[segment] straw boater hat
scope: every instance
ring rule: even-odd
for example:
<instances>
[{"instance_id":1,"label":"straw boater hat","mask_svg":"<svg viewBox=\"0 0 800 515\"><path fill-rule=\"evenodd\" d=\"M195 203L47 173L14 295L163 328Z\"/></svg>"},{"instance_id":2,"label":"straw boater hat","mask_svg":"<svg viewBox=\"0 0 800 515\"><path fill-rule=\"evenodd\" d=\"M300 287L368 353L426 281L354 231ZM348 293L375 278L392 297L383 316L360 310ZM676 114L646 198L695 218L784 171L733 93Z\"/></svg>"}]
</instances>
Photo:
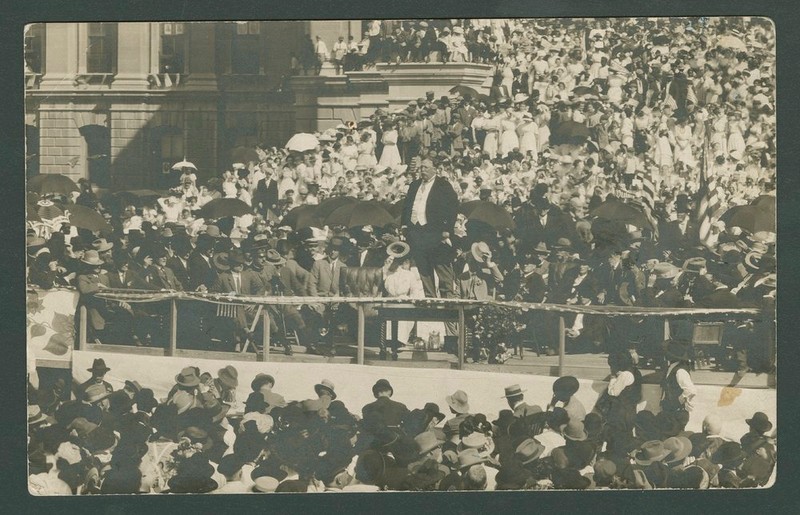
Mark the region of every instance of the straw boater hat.
<instances>
[{"instance_id":1,"label":"straw boater hat","mask_svg":"<svg viewBox=\"0 0 800 515\"><path fill-rule=\"evenodd\" d=\"M519 384L515 384L505 388L505 395L501 398L506 398L521 395L527 390L522 390Z\"/></svg>"},{"instance_id":2,"label":"straw boater hat","mask_svg":"<svg viewBox=\"0 0 800 515\"><path fill-rule=\"evenodd\" d=\"M395 241L387 246L386 249L387 254L392 257L396 260L402 259L408 255L410 251L410 247L407 243L399 241Z\"/></svg>"},{"instance_id":3,"label":"straw boater hat","mask_svg":"<svg viewBox=\"0 0 800 515\"><path fill-rule=\"evenodd\" d=\"M475 465L485 463L488 459L487 457L480 454L477 449L468 448L458 453L458 467L461 471Z\"/></svg>"},{"instance_id":4,"label":"straw boater hat","mask_svg":"<svg viewBox=\"0 0 800 515\"><path fill-rule=\"evenodd\" d=\"M480 263L482 263L490 261L492 257L492 252L487 243L480 241L472 244L471 249L471 253L473 258Z\"/></svg>"}]
</instances>

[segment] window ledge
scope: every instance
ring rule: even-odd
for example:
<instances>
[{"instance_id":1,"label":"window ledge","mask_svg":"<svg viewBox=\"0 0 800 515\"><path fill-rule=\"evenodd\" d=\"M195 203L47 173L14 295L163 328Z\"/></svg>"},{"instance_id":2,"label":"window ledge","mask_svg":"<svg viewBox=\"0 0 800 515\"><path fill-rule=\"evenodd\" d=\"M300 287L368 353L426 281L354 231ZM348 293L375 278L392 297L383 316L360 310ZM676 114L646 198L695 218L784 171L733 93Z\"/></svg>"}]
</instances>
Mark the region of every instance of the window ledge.
<instances>
[{"instance_id":1,"label":"window ledge","mask_svg":"<svg viewBox=\"0 0 800 515\"><path fill-rule=\"evenodd\" d=\"M75 76L73 83L76 87L94 85L110 86L114 79L115 73L82 73Z\"/></svg>"},{"instance_id":2,"label":"window ledge","mask_svg":"<svg viewBox=\"0 0 800 515\"><path fill-rule=\"evenodd\" d=\"M187 74L175 73L159 73L157 74L149 74L148 79L151 89L173 89L183 84L186 80Z\"/></svg>"}]
</instances>

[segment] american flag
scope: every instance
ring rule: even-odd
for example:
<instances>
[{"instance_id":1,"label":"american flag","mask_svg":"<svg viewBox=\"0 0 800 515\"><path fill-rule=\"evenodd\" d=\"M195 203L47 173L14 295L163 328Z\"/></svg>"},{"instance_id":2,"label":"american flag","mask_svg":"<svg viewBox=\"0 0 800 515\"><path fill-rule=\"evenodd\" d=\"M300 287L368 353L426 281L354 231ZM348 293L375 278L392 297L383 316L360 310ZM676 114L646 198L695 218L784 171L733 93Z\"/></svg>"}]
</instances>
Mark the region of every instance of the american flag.
<instances>
[{"instance_id":1,"label":"american flag","mask_svg":"<svg viewBox=\"0 0 800 515\"><path fill-rule=\"evenodd\" d=\"M698 236L701 243L708 247L713 246L715 242L711 234L711 225L718 220L722 213L723 208L722 201L718 191L716 177L708 177L707 173L708 167L706 149L704 145L701 161L700 178L700 187L698 191L699 202L696 211L698 226Z\"/></svg>"}]
</instances>

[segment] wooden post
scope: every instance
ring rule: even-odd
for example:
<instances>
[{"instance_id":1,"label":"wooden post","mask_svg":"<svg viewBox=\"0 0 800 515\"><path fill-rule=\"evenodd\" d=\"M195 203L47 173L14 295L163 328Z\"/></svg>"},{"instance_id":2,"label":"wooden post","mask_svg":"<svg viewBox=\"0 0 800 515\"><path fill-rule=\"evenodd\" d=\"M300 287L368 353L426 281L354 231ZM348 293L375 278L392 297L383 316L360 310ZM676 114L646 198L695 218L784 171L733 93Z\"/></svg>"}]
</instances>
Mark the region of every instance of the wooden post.
<instances>
[{"instance_id":1,"label":"wooden post","mask_svg":"<svg viewBox=\"0 0 800 515\"><path fill-rule=\"evenodd\" d=\"M76 350L82 350L86 348L87 332L87 311L86 307L82 305L80 308L79 319L79 332L77 341Z\"/></svg>"},{"instance_id":2,"label":"wooden post","mask_svg":"<svg viewBox=\"0 0 800 515\"><path fill-rule=\"evenodd\" d=\"M464 365L465 357L466 336L465 317L464 309L463 305L459 305L458 310L458 320L459 325L458 332L458 370L462 370Z\"/></svg>"},{"instance_id":3,"label":"wooden post","mask_svg":"<svg viewBox=\"0 0 800 515\"><path fill-rule=\"evenodd\" d=\"M177 325L178 321L177 308L177 300L173 298L171 301L171 328L170 333L169 348L167 351L167 356L175 356L177 348Z\"/></svg>"},{"instance_id":4,"label":"wooden post","mask_svg":"<svg viewBox=\"0 0 800 515\"><path fill-rule=\"evenodd\" d=\"M564 362L565 358L565 348L566 344L565 342L566 338L565 329L565 322L563 314L559 316L559 352L558 369L558 373L559 377L564 376L564 370L565 366Z\"/></svg>"},{"instance_id":5,"label":"wooden post","mask_svg":"<svg viewBox=\"0 0 800 515\"><path fill-rule=\"evenodd\" d=\"M262 351L257 354L257 361L269 361L270 350L271 330L271 323L268 309L262 309L263 329Z\"/></svg>"},{"instance_id":6,"label":"wooden post","mask_svg":"<svg viewBox=\"0 0 800 515\"><path fill-rule=\"evenodd\" d=\"M365 361L365 315L363 302L357 304L358 321L357 344L357 364L363 365Z\"/></svg>"}]
</instances>

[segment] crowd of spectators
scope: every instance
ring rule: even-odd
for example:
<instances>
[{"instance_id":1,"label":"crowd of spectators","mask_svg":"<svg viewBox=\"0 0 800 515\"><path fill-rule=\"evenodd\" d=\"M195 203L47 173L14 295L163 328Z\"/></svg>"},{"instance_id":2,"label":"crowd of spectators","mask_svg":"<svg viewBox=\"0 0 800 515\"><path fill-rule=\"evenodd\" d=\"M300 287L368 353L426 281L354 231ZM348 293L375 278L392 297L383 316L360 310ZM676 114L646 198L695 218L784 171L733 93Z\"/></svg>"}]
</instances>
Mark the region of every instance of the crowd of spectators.
<instances>
[{"instance_id":1,"label":"crowd of spectators","mask_svg":"<svg viewBox=\"0 0 800 515\"><path fill-rule=\"evenodd\" d=\"M326 378L313 385L314 395L303 401L304 392L291 392L287 400L280 393L280 379L262 372L253 377L247 399L236 399L237 389L245 380L231 364L214 374L191 365L179 371L166 398L156 399L152 390L132 377L117 391L104 379L110 368L102 358L94 361L89 379L75 388L76 399L62 402L42 394L28 406L29 491L35 495L90 495L94 494L332 492L583 489L742 488L763 486L770 482L776 459L775 429L765 412L757 412L747 419L748 433L733 436L721 416L709 412L698 432L685 430L694 393L690 380L665 381L660 413L635 408L641 397L641 376L627 352L609 356L613 377L593 408L584 406L576 395L581 386L576 378L568 375L554 380L552 399L545 408L525 403L525 391L518 383L505 388L496 414L471 411L469 393L460 389L440 399L430 395L411 407L392 399L395 390L387 379L379 379L371 389L376 400L358 409L337 396L335 384ZM686 348L670 348L671 368L687 375Z\"/></svg>"}]
</instances>

